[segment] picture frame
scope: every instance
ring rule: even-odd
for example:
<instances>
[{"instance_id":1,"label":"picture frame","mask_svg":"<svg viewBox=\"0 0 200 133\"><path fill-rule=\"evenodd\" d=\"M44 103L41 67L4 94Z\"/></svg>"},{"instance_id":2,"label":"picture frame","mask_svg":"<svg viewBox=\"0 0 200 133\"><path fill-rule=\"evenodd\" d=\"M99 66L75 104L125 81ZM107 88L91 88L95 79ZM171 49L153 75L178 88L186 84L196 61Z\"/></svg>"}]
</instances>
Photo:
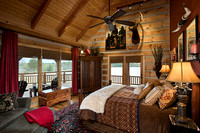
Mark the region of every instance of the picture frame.
<instances>
[{"instance_id":1,"label":"picture frame","mask_svg":"<svg viewBox=\"0 0 200 133\"><path fill-rule=\"evenodd\" d=\"M193 60L193 56L189 53L191 53L190 51L192 42L199 40L198 39L198 23L197 18L196 16L188 26L186 29L186 60L188 61Z\"/></svg>"},{"instance_id":2,"label":"picture frame","mask_svg":"<svg viewBox=\"0 0 200 133\"><path fill-rule=\"evenodd\" d=\"M107 36L106 39L106 45L105 49L108 50L114 50L118 49L116 50L122 49L126 49L126 30L123 25L122 27L121 25L121 28L117 29L116 25L113 26L115 26L115 30L111 32L106 35Z\"/></svg>"},{"instance_id":3,"label":"picture frame","mask_svg":"<svg viewBox=\"0 0 200 133\"><path fill-rule=\"evenodd\" d=\"M179 35L178 40L178 61L181 61L182 58L183 62L185 60L184 56L185 58L184 54L185 56L184 43L184 32L183 32Z\"/></svg>"}]
</instances>

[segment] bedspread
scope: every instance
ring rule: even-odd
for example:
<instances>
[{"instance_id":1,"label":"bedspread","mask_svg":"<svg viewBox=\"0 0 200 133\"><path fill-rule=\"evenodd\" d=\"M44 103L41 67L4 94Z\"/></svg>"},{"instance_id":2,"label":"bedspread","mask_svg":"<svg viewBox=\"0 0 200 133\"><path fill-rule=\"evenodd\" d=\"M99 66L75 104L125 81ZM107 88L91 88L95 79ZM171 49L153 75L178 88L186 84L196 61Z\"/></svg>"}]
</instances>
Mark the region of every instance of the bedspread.
<instances>
[{"instance_id":1,"label":"bedspread","mask_svg":"<svg viewBox=\"0 0 200 133\"><path fill-rule=\"evenodd\" d=\"M97 114L97 120L100 124L101 123L115 127L118 129L129 132L133 132L137 133L138 131L137 113L138 109L138 104L139 102L140 101L129 98L125 98L121 97L113 96L107 102L105 109L105 113L103 114Z\"/></svg>"},{"instance_id":2,"label":"bedspread","mask_svg":"<svg viewBox=\"0 0 200 133\"><path fill-rule=\"evenodd\" d=\"M127 132L136 132L144 133L148 132L157 133L169 133L170 131L170 127L169 114L176 114L176 110L174 110L170 108L163 110L159 109L158 105L156 103L152 106L146 105L141 101L139 102L138 100L134 99L133 100L134 94L130 93L135 89L131 87L124 87L124 88L120 90L112 96L107 100L105 108L105 112L103 114L99 113L96 113L90 110L79 110L79 119L82 120L91 120L95 121L95 120L99 123L105 124Z\"/></svg>"}]
</instances>

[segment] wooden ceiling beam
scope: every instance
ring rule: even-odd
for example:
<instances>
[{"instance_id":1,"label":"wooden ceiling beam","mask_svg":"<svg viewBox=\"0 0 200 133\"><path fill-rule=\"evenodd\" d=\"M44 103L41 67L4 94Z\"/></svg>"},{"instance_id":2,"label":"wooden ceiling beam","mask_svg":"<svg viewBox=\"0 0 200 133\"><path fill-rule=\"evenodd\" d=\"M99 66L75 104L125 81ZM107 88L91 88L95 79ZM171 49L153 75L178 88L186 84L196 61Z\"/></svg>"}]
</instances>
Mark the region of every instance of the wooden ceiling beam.
<instances>
[{"instance_id":1,"label":"wooden ceiling beam","mask_svg":"<svg viewBox=\"0 0 200 133\"><path fill-rule=\"evenodd\" d=\"M34 29L37 24L44 13L51 1L52 0L45 0L41 5L38 10L34 17L33 18L31 22L31 28Z\"/></svg>"},{"instance_id":2,"label":"wooden ceiling beam","mask_svg":"<svg viewBox=\"0 0 200 133\"><path fill-rule=\"evenodd\" d=\"M123 1L118 3L112 4L111 3L110 9L113 10L118 8L116 7L122 7L126 5L129 5L133 3L144 2L148 0L123 0Z\"/></svg>"},{"instance_id":3,"label":"wooden ceiling beam","mask_svg":"<svg viewBox=\"0 0 200 133\"><path fill-rule=\"evenodd\" d=\"M54 42L59 43L66 45L79 47L83 47L83 45L79 43L72 42L61 38L57 37L47 34L46 34L32 30L33 29L29 29L14 25L10 24L7 24L0 22L0 29L4 29L3 30L5 29L13 31L21 34L26 35L33 37L40 38L38 39L43 39L45 40Z\"/></svg>"},{"instance_id":4,"label":"wooden ceiling beam","mask_svg":"<svg viewBox=\"0 0 200 133\"><path fill-rule=\"evenodd\" d=\"M60 29L58 33L59 38L64 32L66 27L71 24L71 23L76 17L79 13L87 4L89 0L82 0L81 2L76 8L67 20L64 24Z\"/></svg>"},{"instance_id":5,"label":"wooden ceiling beam","mask_svg":"<svg viewBox=\"0 0 200 133\"><path fill-rule=\"evenodd\" d=\"M91 25L93 25L97 19L96 18L92 18L89 22L77 36L76 38L76 42L78 42L87 31ZM108 3L105 3L103 7L99 10L97 14L93 16L102 16L100 15L108 9Z\"/></svg>"}]
</instances>

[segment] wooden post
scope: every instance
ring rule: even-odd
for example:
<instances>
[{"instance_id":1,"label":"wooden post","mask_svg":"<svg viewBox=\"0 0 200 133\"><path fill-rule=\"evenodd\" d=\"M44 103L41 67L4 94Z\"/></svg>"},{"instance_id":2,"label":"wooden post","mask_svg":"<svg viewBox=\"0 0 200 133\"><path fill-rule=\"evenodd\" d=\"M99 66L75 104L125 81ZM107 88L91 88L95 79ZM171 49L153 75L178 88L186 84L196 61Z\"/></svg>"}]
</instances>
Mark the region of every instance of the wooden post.
<instances>
[{"instance_id":1,"label":"wooden post","mask_svg":"<svg viewBox=\"0 0 200 133\"><path fill-rule=\"evenodd\" d=\"M38 60L38 92L41 92L42 90L42 54L43 52L41 48L41 54Z\"/></svg>"},{"instance_id":2,"label":"wooden post","mask_svg":"<svg viewBox=\"0 0 200 133\"><path fill-rule=\"evenodd\" d=\"M20 74L20 80L23 81L24 81L24 74Z\"/></svg>"},{"instance_id":3,"label":"wooden post","mask_svg":"<svg viewBox=\"0 0 200 133\"><path fill-rule=\"evenodd\" d=\"M61 89L61 78L62 80L61 73L61 61L62 53L60 51L60 57L57 64L58 66L58 89Z\"/></svg>"},{"instance_id":4,"label":"wooden post","mask_svg":"<svg viewBox=\"0 0 200 133\"><path fill-rule=\"evenodd\" d=\"M43 83L46 84L46 73L44 73L43 78Z\"/></svg>"},{"instance_id":5,"label":"wooden post","mask_svg":"<svg viewBox=\"0 0 200 133\"><path fill-rule=\"evenodd\" d=\"M123 83L121 84L126 85L127 85L127 69L126 56L123 56L123 74L122 75L123 79Z\"/></svg>"},{"instance_id":6,"label":"wooden post","mask_svg":"<svg viewBox=\"0 0 200 133\"><path fill-rule=\"evenodd\" d=\"M63 83L67 82L64 80L66 80L65 77L65 71L63 74Z\"/></svg>"}]
</instances>

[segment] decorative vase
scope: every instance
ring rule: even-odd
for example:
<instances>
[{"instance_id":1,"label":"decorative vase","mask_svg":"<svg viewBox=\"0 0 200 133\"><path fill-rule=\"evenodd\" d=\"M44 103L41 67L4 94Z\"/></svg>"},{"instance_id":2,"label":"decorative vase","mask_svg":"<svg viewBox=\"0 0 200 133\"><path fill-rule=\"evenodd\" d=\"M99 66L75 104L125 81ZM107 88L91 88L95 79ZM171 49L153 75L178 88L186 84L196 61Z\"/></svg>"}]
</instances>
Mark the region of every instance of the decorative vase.
<instances>
[{"instance_id":1,"label":"decorative vase","mask_svg":"<svg viewBox=\"0 0 200 133\"><path fill-rule=\"evenodd\" d=\"M162 67L161 62L155 62L155 66L154 70L156 71L156 75L158 79L159 79L161 75L160 71L161 67Z\"/></svg>"}]
</instances>

